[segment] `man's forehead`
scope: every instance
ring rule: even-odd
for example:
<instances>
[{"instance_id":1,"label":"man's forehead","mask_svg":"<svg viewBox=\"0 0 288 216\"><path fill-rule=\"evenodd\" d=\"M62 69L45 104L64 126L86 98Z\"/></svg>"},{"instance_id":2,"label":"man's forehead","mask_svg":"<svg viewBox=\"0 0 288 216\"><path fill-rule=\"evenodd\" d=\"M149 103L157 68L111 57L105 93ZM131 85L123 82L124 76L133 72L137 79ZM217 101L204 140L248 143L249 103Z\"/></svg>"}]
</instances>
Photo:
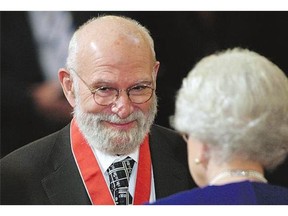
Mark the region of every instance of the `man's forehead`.
<instances>
[{"instance_id":1,"label":"man's forehead","mask_svg":"<svg viewBox=\"0 0 288 216\"><path fill-rule=\"evenodd\" d=\"M146 42L143 36L140 32L135 29L127 28L122 29L117 26L117 24L114 28L114 26L100 25L102 26L97 26L97 28L91 28L83 29L83 31L78 34L79 44L87 44L91 43L98 44L107 44L116 45L120 43L121 42L128 42L136 44L142 43L141 42L145 43Z\"/></svg>"}]
</instances>

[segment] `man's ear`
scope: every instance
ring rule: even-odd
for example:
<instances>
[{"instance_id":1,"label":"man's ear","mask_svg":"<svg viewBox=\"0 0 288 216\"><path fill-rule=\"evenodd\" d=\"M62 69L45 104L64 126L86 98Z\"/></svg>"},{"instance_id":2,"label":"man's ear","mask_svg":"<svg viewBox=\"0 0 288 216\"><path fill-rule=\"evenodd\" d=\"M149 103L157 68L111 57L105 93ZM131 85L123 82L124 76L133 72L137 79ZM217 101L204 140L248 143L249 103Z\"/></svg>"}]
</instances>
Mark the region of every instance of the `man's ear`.
<instances>
[{"instance_id":1,"label":"man's ear","mask_svg":"<svg viewBox=\"0 0 288 216\"><path fill-rule=\"evenodd\" d=\"M70 72L68 71L64 68L60 68L58 72L58 77L60 82L65 96L68 101L72 107L75 107L76 102L75 101L75 95L73 81Z\"/></svg>"},{"instance_id":2,"label":"man's ear","mask_svg":"<svg viewBox=\"0 0 288 216\"><path fill-rule=\"evenodd\" d=\"M156 73L156 76L160 67L160 63L161 62L157 61L156 62L153 69L154 69L154 73Z\"/></svg>"},{"instance_id":3,"label":"man's ear","mask_svg":"<svg viewBox=\"0 0 288 216\"><path fill-rule=\"evenodd\" d=\"M160 65L160 62L158 61L156 61L155 65L154 65L152 74L153 80L154 84L155 82L155 88L156 86L156 80Z\"/></svg>"}]
</instances>

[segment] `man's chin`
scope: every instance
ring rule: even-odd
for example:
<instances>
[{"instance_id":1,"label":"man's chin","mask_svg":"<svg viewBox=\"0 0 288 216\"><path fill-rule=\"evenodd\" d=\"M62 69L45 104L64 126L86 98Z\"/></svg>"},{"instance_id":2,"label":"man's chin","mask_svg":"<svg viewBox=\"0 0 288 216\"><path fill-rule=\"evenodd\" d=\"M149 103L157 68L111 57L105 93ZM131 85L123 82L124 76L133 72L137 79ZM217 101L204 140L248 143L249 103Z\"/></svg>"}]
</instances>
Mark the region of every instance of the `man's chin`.
<instances>
[{"instance_id":1,"label":"man's chin","mask_svg":"<svg viewBox=\"0 0 288 216\"><path fill-rule=\"evenodd\" d=\"M114 146L118 146L120 149L120 146L127 145L127 143L129 143L132 141L128 138L119 138L113 137L115 138L110 139L110 144L111 142Z\"/></svg>"}]
</instances>

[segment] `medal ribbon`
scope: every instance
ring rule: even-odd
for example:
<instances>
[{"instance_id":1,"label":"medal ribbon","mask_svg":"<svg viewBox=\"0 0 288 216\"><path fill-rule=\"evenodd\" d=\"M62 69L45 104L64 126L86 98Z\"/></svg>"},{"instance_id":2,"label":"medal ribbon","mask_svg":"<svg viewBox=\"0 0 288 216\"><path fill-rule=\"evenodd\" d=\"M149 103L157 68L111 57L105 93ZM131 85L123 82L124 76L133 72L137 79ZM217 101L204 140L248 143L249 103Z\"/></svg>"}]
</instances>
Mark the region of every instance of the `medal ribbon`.
<instances>
[{"instance_id":1,"label":"medal ribbon","mask_svg":"<svg viewBox=\"0 0 288 216\"><path fill-rule=\"evenodd\" d=\"M77 165L85 186L88 194L92 203L98 205L113 205L115 204L98 163L92 150L79 129L75 119L72 119L70 131L71 136L71 146L75 161ZM140 147L139 156L138 172L137 175L135 192L133 202L134 205L139 205L149 201L151 188L151 159L149 145L149 139L147 135Z\"/></svg>"}]
</instances>

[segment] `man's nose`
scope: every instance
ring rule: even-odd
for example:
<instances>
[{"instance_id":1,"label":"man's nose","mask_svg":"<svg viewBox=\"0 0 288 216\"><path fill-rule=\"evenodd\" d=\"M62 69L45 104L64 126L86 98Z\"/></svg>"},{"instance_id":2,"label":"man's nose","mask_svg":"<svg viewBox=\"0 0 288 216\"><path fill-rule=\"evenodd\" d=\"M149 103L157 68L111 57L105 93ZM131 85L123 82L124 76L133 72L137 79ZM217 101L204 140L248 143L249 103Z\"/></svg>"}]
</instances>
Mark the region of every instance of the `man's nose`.
<instances>
[{"instance_id":1,"label":"man's nose","mask_svg":"<svg viewBox=\"0 0 288 216\"><path fill-rule=\"evenodd\" d=\"M113 113L117 114L119 117L123 119L128 117L134 110L133 104L132 103L129 98L128 93L127 95L126 91L121 91L119 92L119 96L116 100L112 105L111 109Z\"/></svg>"}]
</instances>

